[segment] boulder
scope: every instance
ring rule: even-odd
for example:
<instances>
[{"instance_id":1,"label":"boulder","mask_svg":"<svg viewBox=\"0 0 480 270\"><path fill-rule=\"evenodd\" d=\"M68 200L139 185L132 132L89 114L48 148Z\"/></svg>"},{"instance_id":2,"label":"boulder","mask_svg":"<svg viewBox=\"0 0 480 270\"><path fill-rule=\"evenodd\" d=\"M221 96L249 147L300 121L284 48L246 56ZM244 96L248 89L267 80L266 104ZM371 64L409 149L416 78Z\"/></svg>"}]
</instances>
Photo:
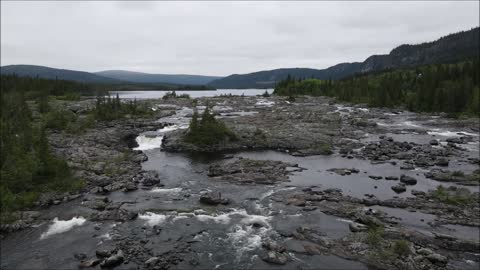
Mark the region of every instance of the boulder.
<instances>
[{"instance_id":1,"label":"boulder","mask_svg":"<svg viewBox=\"0 0 480 270\"><path fill-rule=\"evenodd\" d=\"M133 191L138 189L138 187L134 184L136 183L131 182L127 182L129 183L125 184L124 190L127 192L129 191Z\"/></svg>"},{"instance_id":2,"label":"boulder","mask_svg":"<svg viewBox=\"0 0 480 270\"><path fill-rule=\"evenodd\" d=\"M367 229L369 228L365 225L359 223L353 222L351 223L349 223L349 228L351 232L361 232L369 230Z\"/></svg>"},{"instance_id":3,"label":"boulder","mask_svg":"<svg viewBox=\"0 0 480 270\"><path fill-rule=\"evenodd\" d=\"M286 251L286 247L284 245L280 245L278 242L274 241L265 241L267 242L263 242L262 245L265 249L272 251L278 252L281 253Z\"/></svg>"},{"instance_id":4,"label":"boulder","mask_svg":"<svg viewBox=\"0 0 480 270\"><path fill-rule=\"evenodd\" d=\"M438 158L435 163L435 165L440 166L446 167L450 164L449 163L448 159L444 158Z\"/></svg>"},{"instance_id":5,"label":"boulder","mask_svg":"<svg viewBox=\"0 0 480 270\"><path fill-rule=\"evenodd\" d=\"M406 187L405 184L401 183L397 185L391 187L391 189L397 193L401 193L406 191Z\"/></svg>"},{"instance_id":6,"label":"boulder","mask_svg":"<svg viewBox=\"0 0 480 270\"><path fill-rule=\"evenodd\" d=\"M200 200L201 203L211 205L217 205L219 204L226 205L230 203L230 200L226 198L222 198L222 196L220 192L211 192L201 195Z\"/></svg>"},{"instance_id":7,"label":"boulder","mask_svg":"<svg viewBox=\"0 0 480 270\"><path fill-rule=\"evenodd\" d=\"M431 145L439 145L439 144L438 140L432 140L428 143Z\"/></svg>"},{"instance_id":8,"label":"boulder","mask_svg":"<svg viewBox=\"0 0 480 270\"><path fill-rule=\"evenodd\" d=\"M448 260L446 257L437 253L433 253L429 255L428 254L427 258L429 261L435 264L443 264L441 265L447 264Z\"/></svg>"},{"instance_id":9,"label":"boulder","mask_svg":"<svg viewBox=\"0 0 480 270\"><path fill-rule=\"evenodd\" d=\"M408 185L415 185L417 182L417 180L413 177L405 175L401 175L400 180L400 182L404 183Z\"/></svg>"},{"instance_id":10,"label":"boulder","mask_svg":"<svg viewBox=\"0 0 480 270\"><path fill-rule=\"evenodd\" d=\"M109 257L103 261L100 265L100 267L105 268L115 267L116 266L120 264L124 261L124 255L122 251L120 250L118 250L116 254Z\"/></svg>"},{"instance_id":11,"label":"boulder","mask_svg":"<svg viewBox=\"0 0 480 270\"><path fill-rule=\"evenodd\" d=\"M281 253L273 251L268 251L266 254L261 257L263 261L274 264L283 265L285 265L286 264L288 260L287 256Z\"/></svg>"}]
</instances>

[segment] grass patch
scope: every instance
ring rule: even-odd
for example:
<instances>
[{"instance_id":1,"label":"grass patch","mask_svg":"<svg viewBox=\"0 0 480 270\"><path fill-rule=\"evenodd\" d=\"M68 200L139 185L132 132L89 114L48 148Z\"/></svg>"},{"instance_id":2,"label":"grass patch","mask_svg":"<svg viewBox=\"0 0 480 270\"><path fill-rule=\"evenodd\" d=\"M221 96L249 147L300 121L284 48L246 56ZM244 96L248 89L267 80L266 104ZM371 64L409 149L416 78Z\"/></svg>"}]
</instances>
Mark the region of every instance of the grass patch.
<instances>
[{"instance_id":1,"label":"grass patch","mask_svg":"<svg viewBox=\"0 0 480 270\"><path fill-rule=\"evenodd\" d=\"M465 175L463 171L454 171L453 173L452 171L452 176L459 177L464 177Z\"/></svg>"},{"instance_id":2,"label":"grass patch","mask_svg":"<svg viewBox=\"0 0 480 270\"><path fill-rule=\"evenodd\" d=\"M444 187L440 184L431 194L432 198L444 203L454 205L466 205L471 203L474 199L471 194L471 193L468 189L462 188L458 188L455 190L449 190Z\"/></svg>"}]
</instances>

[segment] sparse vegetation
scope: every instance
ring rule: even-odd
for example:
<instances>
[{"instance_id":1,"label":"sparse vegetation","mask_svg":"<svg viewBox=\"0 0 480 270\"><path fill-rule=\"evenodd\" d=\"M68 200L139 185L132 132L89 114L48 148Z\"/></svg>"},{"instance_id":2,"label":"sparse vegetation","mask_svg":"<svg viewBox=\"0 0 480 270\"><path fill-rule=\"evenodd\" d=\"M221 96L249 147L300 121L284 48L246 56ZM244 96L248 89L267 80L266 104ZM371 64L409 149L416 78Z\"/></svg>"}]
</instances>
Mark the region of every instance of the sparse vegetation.
<instances>
[{"instance_id":1,"label":"sparse vegetation","mask_svg":"<svg viewBox=\"0 0 480 270\"><path fill-rule=\"evenodd\" d=\"M440 184L432 193L431 191L431 196L435 199L439 201L447 204L458 205L462 205L471 203L474 199L471 193L468 189L462 188L456 188L455 190L451 190L447 189L441 185Z\"/></svg>"},{"instance_id":2,"label":"sparse vegetation","mask_svg":"<svg viewBox=\"0 0 480 270\"><path fill-rule=\"evenodd\" d=\"M465 175L463 171L454 171L453 173L452 171L452 176L459 177L464 177Z\"/></svg>"},{"instance_id":3,"label":"sparse vegetation","mask_svg":"<svg viewBox=\"0 0 480 270\"><path fill-rule=\"evenodd\" d=\"M396 240L393 245L393 252L399 256L401 257L408 256L411 252L408 241L401 239L403 240Z\"/></svg>"},{"instance_id":4,"label":"sparse vegetation","mask_svg":"<svg viewBox=\"0 0 480 270\"><path fill-rule=\"evenodd\" d=\"M177 96L176 91L170 91L172 92L168 92L161 98L164 100L175 98L179 98L190 99L190 95L186 94L186 93L178 95Z\"/></svg>"},{"instance_id":5,"label":"sparse vegetation","mask_svg":"<svg viewBox=\"0 0 480 270\"><path fill-rule=\"evenodd\" d=\"M153 111L144 104L140 104L135 100L131 100L127 102L121 102L117 93L116 98L112 98L109 94L107 97L103 96L97 96L96 104L94 111L95 119L103 121L107 121L124 118L128 115L133 116L148 116L152 115Z\"/></svg>"},{"instance_id":6,"label":"sparse vegetation","mask_svg":"<svg viewBox=\"0 0 480 270\"><path fill-rule=\"evenodd\" d=\"M381 242L383 238L384 231L383 227L375 226L370 226L368 231L367 232L367 236L365 240L367 244L368 244L373 247L378 247Z\"/></svg>"}]
</instances>

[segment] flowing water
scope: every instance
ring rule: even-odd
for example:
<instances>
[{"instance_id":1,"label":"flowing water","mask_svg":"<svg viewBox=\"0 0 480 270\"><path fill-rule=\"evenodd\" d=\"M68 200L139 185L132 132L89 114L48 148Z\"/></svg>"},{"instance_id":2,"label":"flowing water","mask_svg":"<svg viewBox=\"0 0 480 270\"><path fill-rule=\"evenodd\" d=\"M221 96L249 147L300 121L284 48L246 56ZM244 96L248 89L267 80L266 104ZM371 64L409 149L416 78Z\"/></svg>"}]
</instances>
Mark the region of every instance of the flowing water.
<instances>
[{"instance_id":1,"label":"flowing water","mask_svg":"<svg viewBox=\"0 0 480 270\"><path fill-rule=\"evenodd\" d=\"M137 137L138 149L145 152L149 160L143 163L143 169L158 171L163 186L148 190L139 190L127 193L115 191L107 196L114 202L126 202L123 207L140 213L138 219L121 223L109 222L95 222L84 219L93 211L80 205L78 200L51 207L46 213L44 218L50 221L30 229L11 234L2 241L1 268L32 269L77 268L78 262L72 255L79 252L92 256L98 246L112 244L126 235L146 240L145 246L153 250L153 256L161 256L174 249L177 239L188 239L192 249L181 262L171 268L226 269L238 268L287 269L301 267L305 269L368 269L366 265L335 256L317 255L312 256L289 252L294 261L284 266L271 265L260 259L259 252L264 239L279 239L284 232L290 232L301 226L317 229L333 240L341 238L349 233L348 220L325 214L317 210L307 212L270 199L278 192L293 191L304 187L341 188L344 194L362 198L368 193L382 199L389 199L395 196L406 197L412 196L409 190L399 195L389 188L397 182L371 179L367 175L392 175L407 174L417 177L418 183L412 188L425 191L435 188L440 183L424 177L421 169L410 171L400 171L399 167L388 164L372 164L366 160L342 158L339 154L328 156L295 157L286 153L271 151L235 152L234 157L277 160L295 163L306 170L293 173L289 182L272 185L242 186L210 179L207 175L208 166L213 162L232 162L215 155L193 155L160 151L162 135L172 130L187 127L191 110L187 108L177 108L177 114L158 120L172 124L160 130L147 132ZM379 118L377 123L391 127L389 136L401 141L427 142L434 138L442 141L461 132L467 135L467 131L442 129L428 126L428 122L408 120L409 114L400 114L391 117L388 123ZM400 224L426 234L436 231L450 234L463 239L473 238L478 241L478 228L455 225L445 225L434 228L429 224L435 220L435 216L422 213L384 207L372 207L377 211L382 211L398 219ZM222 196L231 199L231 205L218 207L199 204L200 194L213 190L221 192ZM343 176L327 171L331 168L353 168L359 168L361 173ZM287 246L290 250L302 250L302 242L293 238L286 238ZM240 115L231 108L215 108L226 117L236 117ZM470 156L478 156L478 137L475 133L475 140L468 152ZM475 170L477 166L461 163L452 165L467 171ZM341 106L343 113L367 109ZM259 99L258 106L268 106L272 105ZM374 135L368 136L364 140L378 140ZM131 267L132 263L119 266L120 269ZM160 233L153 233L153 228L161 228ZM469 189L478 191L478 187L469 187ZM122 98L133 97L127 93ZM147 95L151 97L152 92L148 90ZM190 264L193 259L197 264Z\"/></svg>"}]
</instances>

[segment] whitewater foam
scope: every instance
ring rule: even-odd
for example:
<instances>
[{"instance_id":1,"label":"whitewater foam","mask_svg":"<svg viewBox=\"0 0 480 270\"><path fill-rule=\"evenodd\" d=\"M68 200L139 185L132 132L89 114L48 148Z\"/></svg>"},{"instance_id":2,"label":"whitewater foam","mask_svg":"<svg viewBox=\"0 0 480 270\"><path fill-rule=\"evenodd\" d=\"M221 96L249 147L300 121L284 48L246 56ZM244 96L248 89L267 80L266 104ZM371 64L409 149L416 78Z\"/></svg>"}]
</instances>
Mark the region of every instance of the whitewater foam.
<instances>
[{"instance_id":1,"label":"whitewater foam","mask_svg":"<svg viewBox=\"0 0 480 270\"><path fill-rule=\"evenodd\" d=\"M177 193L182 191L182 188L154 188L150 190L150 192L159 193Z\"/></svg>"},{"instance_id":2,"label":"whitewater foam","mask_svg":"<svg viewBox=\"0 0 480 270\"><path fill-rule=\"evenodd\" d=\"M146 220L146 224L150 226L153 226L162 224L166 221L167 217L166 215L162 214L158 214L150 212L145 212L147 213L141 214L137 217L140 219Z\"/></svg>"},{"instance_id":3,"label":"whitewater foam","mask_svg":"<svg viewBox=\"0 0 480 270\"><path fill-rule=\"evenodd\" d=\"M66 232L76 226L80 226L83 225L86 220L86 219L80 216L81 217L75 217L69 220L59 220L56 216L53 220L53 224L51 225L50 226L46 232L42 233L40 239L44 239L52 235Z\"/></svg>"},{"instance_id":4,"label":"whitewater foam","mask_svg":"<svg viewBox=\"0 0 480 270\"><path fill-rule=\"evenodd\" d=\"M262 99L260 99L254 104L257 106L263 106L270 107L274 105L275 103L275 102Z\"/></svg>"},{"instance_id":5,"label":"whitewater foam","mask_svg":"<svg viewBox=\"0 0 480 270\"><path fill-rule=\"evenodd\" d=\"M135 150L139 150L143 151L148 150L159 148L161 147L163 136L159 136L153 137L144 135L141 135L137 136L136 141L138 145L139 146L133 149Z\"/></svg>"},{"instance_id":6,"label":"whitewater foam","mask_svg":"<svg viewBox=\"0 0 480 270\"><path fill-rule=\"evenodd\" d=\"M437 129L432 129L432 130L427 132L427 134L432 135L447 137L455 137L470 136L480 136L477 134L467 132L459 131L452 131Z\"/></svg>"}]
</instances>

